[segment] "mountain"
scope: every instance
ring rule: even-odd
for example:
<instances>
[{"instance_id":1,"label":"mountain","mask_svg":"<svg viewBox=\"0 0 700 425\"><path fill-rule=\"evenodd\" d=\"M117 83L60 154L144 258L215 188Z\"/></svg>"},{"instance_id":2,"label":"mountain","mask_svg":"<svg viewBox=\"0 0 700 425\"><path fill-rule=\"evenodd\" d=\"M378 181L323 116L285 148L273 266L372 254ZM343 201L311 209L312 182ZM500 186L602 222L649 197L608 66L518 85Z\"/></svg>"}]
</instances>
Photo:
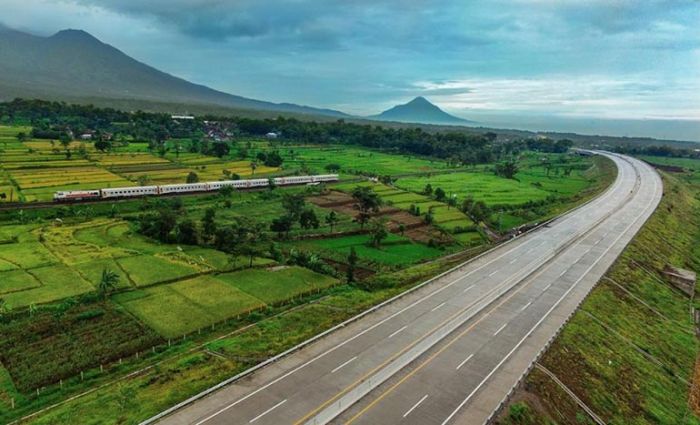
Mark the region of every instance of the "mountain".
<instances>
[{"instance_id":1,"label":"mountain","mask_svg":"<svg viewBox=\"0 0 700 425\"><path fill-rule=\"evenodd\" d=\"M142 101L204 105L214 105L233 108L348 117L342 112L287 103L272 103L229 94L196 84L163 72L130 57L111 45L103 43L85 31L77 30L63 30L49 37L41 37L8 28L0 24L0 98L5 100L15 97L38 97L73 101L79 99L130 99Z\"/></svg>"},{"instance_id":2,"label":"mountain","mask_svg":"<svg viewBox=\"0 0 700 425\"><path fill-rule=\"evenodd\" d=\"M433 124L447 124L460 125L469 124L474 122L456 117L445 112L422 96L419 96L405 104L395 106L379 114L368 118L377 120L405 122Z\"/></svg>"}]
</instances>

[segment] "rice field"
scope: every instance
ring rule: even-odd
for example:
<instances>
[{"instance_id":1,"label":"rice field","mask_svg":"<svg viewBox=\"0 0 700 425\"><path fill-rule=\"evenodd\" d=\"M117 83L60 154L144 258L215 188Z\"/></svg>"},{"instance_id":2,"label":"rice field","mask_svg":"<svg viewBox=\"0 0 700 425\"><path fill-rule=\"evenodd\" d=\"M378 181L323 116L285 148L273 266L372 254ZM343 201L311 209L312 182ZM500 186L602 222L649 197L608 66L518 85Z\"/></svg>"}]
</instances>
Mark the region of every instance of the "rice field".
<instances>
[{"instance_id":1,"label":"rice field","mask_svg":"<svg viewBox=\"0 0 700 425\"><path fill-rule=\"evenodd\" d=\"M284 159L283 168L288 169L296 169L304 167L309 169L315 173L326 173L325 167L329 164L340 164L340 172L344 174L363 173L381 175L392 175L449 169L447 163L437 160L432 160L397 154L392 154L349 146L338 146L334 145L322 146L303 145L299 146L282 146L278 148L270 148L266 142L253 143L248 155L252 160L259 151L266 151L277 150Z\"/></svg>"},{"instance_id":2,"label":"rice field","mask_svg":"<svg viewBox=\"0 0 700 425\"><path fill-rule=\"evenodd\" d=\"M244 270L215 275L200 276L168 284L117 294L113 299L164 337L175 337L198 330L229 318L248 313L286 300L292 297L335 284L335 279L297 267L287 267L267 270L256 269Z\"/></svg>"},{"instance_id":3,"label":"rice field","mask_svg":"<svg viewBox=\"0 0 700 425\"><path fill-rule=\"evenodd\" d=\"M0 195L0 202L8 202L12 194L12 200L30 202L51 200L55 191L67 190L93 189L134 186L145 180L149 184L162 184L183 183L191 172L197 173L201 181L226 179L225 171L247 178L256 175L265 176L280 170L259 164L254 171L251 167L251 161L232 161L199 154L183 153L178 154L168 153L162 157L148 151L146 144L138 143L116 147L114 151L106 153L95 150L92 142L73 141L66 148L56 141L31 139L20 142L16 137L19 132L30 134L32 128L15 126L0 126L0 194L5 194L4 198ZM66 153L67 148L71 154L69 159Z\"/></svg>"}]
</instances>

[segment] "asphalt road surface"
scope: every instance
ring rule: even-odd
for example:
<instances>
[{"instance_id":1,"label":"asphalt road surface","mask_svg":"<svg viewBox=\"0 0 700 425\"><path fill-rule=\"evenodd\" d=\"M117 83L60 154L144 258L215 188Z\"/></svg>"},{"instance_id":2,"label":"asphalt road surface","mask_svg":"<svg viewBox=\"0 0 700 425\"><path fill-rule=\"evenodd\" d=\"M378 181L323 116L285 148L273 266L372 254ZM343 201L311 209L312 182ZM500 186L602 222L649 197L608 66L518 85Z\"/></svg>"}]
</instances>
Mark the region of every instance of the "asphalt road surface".
<instances>
[{"instance_id":1,"label":"asphalt road surface","mask_svg":"<svg viewBox=\"0 0 700 425\"><path fill-rule=\"evenodd\" d=\"M606 154L618 165L618 177L611 187L598 198L541 228L501 246L306 347L252 374L177 410L160 421L165 424L311 424L334 423L379 424L483 424L617 257L657 206L663 191L661 180L654 170L643 162L625 157Z\"/></svg>"}]
</instances>

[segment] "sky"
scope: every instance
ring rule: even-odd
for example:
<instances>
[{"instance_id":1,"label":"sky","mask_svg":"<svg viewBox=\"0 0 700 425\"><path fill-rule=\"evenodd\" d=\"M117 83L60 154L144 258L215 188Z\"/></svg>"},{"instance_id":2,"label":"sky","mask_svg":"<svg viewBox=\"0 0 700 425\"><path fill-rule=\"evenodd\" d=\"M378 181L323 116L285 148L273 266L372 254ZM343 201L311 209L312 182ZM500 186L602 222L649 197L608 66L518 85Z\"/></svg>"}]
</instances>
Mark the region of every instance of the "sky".
<instances>
[{"instance_id":1,"label":"sky","mask_svg":"<svg viewBox=\"0 0 700 425\"><path fill-rule=\"evenodd\" d=\"M352 114L371 115L421 94L453 114L483 123L525 128L530 125L543 129L566 130L571 122L586 128L587 123L644 121L628 134L700 139L700 0L317 0L2 0L0 22L17 29L47 36L64 28L83 29L133 57L172 74L234 94L278 102L289 102L338 109ZM614 131L626 136L624 125Z\"/></svg>"}]
</instances>

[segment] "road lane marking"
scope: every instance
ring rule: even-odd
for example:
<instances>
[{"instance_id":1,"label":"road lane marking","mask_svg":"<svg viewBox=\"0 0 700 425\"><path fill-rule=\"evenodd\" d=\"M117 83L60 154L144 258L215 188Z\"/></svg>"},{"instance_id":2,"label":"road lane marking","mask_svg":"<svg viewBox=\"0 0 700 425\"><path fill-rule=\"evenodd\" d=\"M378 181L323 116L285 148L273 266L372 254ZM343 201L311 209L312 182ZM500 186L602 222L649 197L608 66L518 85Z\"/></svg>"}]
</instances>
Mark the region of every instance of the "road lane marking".
<instances>
[{"instance_id":1,"label":"road lane marking","mask_svg":"<svg viewBox=\"0 0 700 425\"><path fill-rule=\"evenodd\" d=\"M494 336L498 335L507 325L507 323L503 324L493 335Z\"/></svg>"},{"instance_id":2,"label":"road lane marking","mask_svg":"<svg viewBox=\"0 0 700 425\"><path fill-rule=\"evenodd\" d=\"M431 312L433 312L439 309L445 305L447 303L445 302L442 303L436 306L432 309L431 308Z\"/></svg>"},{"instance_id":3,"label":"road lane marking","mask_svg":"<svg viewBox=\"0 0 700 425\"><path fill-rule=\"evenodd\" d=\"M513 264L518 261L518 258L517 257L515 258L509 262L509 264Z\"/></svg>"},{"instance_id":4,"label":"road lane marking","mask_svg":"<svg viewBox=\"0 0 700 425\"><path fill-rule=\"evenodd\" d=\"M472 358L474 354L471 354L461 362L456 368L456 370L458 370L467 362Z\"/></svg>"},{"instance_id":5,"label":"road lane marking","mask_svg":"<svg viewBox=\"0 0 700 425\"><path fill-rule=\"evenodd\" d=\"M387 337L390 339L397 334L401 332L407 328L407 325L395 331Z\"/></svg>"},{"instance_id":6,"label":"road lane marking","mask_svg":"<svg viewBox=\"0 0 700 425\"><path fill-rule=\"evenodd\" d=\"M286 403L287 399L283 400L262 413L249 421L249 423L253 423L259 419L285 403Z\"/></svg>"},{"instance_id":7,"label":"road lane marking","mask_svg":"<svg viewBox=\"0 0 700 425\"><path fill-rule=\"evenodd\" d=\"M355 356L338 366L334 369L330 372L332 373L334 373L336 372L345 366L357 359L357 356Z\"/></svg>"},{"instance_id":8,"label":"road lane marking","mask_svg":"<svg viewBox=\"0 0 700 425\"><path fill-rule=\"evenodd\" d=\"M562 271L559 275L559 277L563 276L568 270L567 268L566 270Z\"/></svg>"},{"instance_id":9,"label":"road lane marking","mask_svg":"<svg viewBox=\"0 0 700 425\"><path fill-rule=\"evenodd\" d=\"M546 292L552 285L551 283L547 285L542 291L542 292Z\"/></svg>"},{"instance_id":10,"label":"road lane marking","mask_svg":"<svg viewBox=\"0 0 700 425\"><path fill-rule=\"evenodd\" d=\"M524 310L532 304L532 301L529 301L527 304L520 308L520 311L523 311Z\"/></svg>"},{"instance_id":11,"label":"road lane marking","mask_svg":"<svg viewBox=\"0 0 700 425\"><path fill-rule=\"evenodd\" d=\"M496 270L492 272L487 276L490 277L494 275L500 271L501 270L497 269Z\"/></svg>"},{"instance_id":12,"label":"road lane marking","mask_svg":"<svg viewBox=\"0 0 700 425\"><path fill-rule=\"evenodd\" d=\"M403 418L405 418L422 403L428 396L428 394L426 394L415 404L407 411L404 413Z\"/></svg>"},{"instance_id":13,"label":"road lane marking","mask_svg":"<svg viewBox=\"0 0 700 425\"><path fill-rule=\"evenodd\" d=\"M533 233L530 238L503 253L446 284L378 322L361 331L297 367L289 371L242 397L219 409L195 424L200 425L245 401L331 353L407 311L475 273L492 264L496 261L516 251L524 249L534 242L539 242L535 245L538 247L544 243L541 239L549 235L555 227L547 227L540 233ZM585 208L590 209L599 204L606 202L608 198L614 197L620 190L623 181L620 177L628 172L625 167L621 167L622 172L618 173L618 178L604 194L588 204ZM355 385L353 384L318 407L304 417L300 422L311 416L315 412L332 402ZM572 220L576 219L580 214L571 211L567 217L563 217L557 224L557 228ZM366 377L383 366L379 366L368 373ZM475 302L469 308L476 304Z\"/></svg>"},{"instance_id":14,"label":"road lane marking","mask_svg":"<svg viewBox=\"0 0 700 425\"><path fill-rule=\"evenodd\" d=\"M465 293L472 289L475 285L471 285L462 291L464 292L462 293Z\"/></svg>"},{"instance_id":15,"label":"road lane marking","mask_svg":"<svg viewBox=\"0 0 700 425\"><path fill-rule=\"evenodd\" d=\"M459 405L440 425L446 425L457 413L490 378L510 357L522 344L539 326L579 283L603 258L642 216L644 216L651 205L647 205L642 213L639 214L631 224L622 232L618 236L615 240L587 270L581 275L546 313L496 366ZM654 179L654 197L656 196L657 190L657 183Z\"/></svg>"},{"instance_id":16,"label":"road lane marking","mask_svg":"<svg viewBox=\"0 0 700 425\"><path fill-rule=\"evenodd\" d=\"M497 305L488 310L489 311L442 348L432 355L425 361L402 378L395 384L376 398L367 406L358 413L353 416L346 424L347 425L355 421L378 403L399 386L413 376L425 366L465 335L499 308L523 289L533 282L539 276L549 267L546 267L531 278L529 283L518 288L504 299ZM466 403L466 399L451 416L447 418L443 424L448 422L451 418ZM658 184L654 180L654 194L656 194ZM610 247L600 256L602 257L613 247ZM631 225L622 233L624 234L633 225ZM638 220L644 213L637 217ZM583 241L579 241L575 246ZM626 171L623 167L623 173ZM588 270L592 269L593 265ZM588 271L583 274L588 274ZM618 239L622 237L621 234ZM567 220L566 218L562 223Z\"/></svg>"}]
</instances>

